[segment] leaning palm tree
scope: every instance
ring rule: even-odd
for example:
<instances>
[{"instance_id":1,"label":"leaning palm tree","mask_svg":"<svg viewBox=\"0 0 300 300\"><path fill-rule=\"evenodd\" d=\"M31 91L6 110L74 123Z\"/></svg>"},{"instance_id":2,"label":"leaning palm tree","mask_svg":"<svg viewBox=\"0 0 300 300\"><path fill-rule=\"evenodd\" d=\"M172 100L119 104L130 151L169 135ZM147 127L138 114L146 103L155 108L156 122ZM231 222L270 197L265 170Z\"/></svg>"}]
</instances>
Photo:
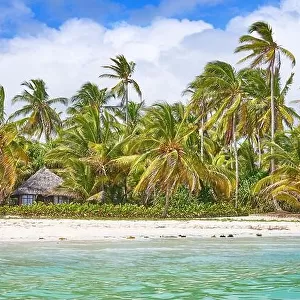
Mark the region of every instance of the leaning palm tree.
<instances>
[{"instance_id":1,"label":"leaning palm tree","mask_svg":"<svg viewBox=\"0 0 300 300\"><path fill-rule=\"evenodd\" d=\"M119 82L114 86L112 90L116 95L122 99L122 105L126 104L125 105L125 115L126 113L125 121L127 125L128 119L128 112L129 90L129 85L132 85L134 89L142 100L142 93L138 84L132 77L135 70L136 63L132 62L128 62L124 55L119 55L114 58L110 58L113 63L112 65L106 65L102 67L111 71L111 73L106 73L99 76L101 78L107 78L119 80Z\"/></svg>"},{"instance_id":2,"label":"leaning palm tree","mask_svg":"<svg viewBox=\"0 0 300 300\"><path fill-rule=\"evenodd\" d=\"M250 26L248 31L249 35L244 35L240 38L240 42L242 45L238 46L235 51L236 53L243 52L249 52L251 53L239 61L240 63L245 61L252 60L251 65L250 63L251 69L262 65L266 65L270 80L269 80L271 91L271 97L270 101L271 111L271 141L274 142L275 134L275 116L274 85L274 80L276 68L280 69L281 59L281 55L283 55L290 60L293 66L295 65L296 61L294 56L291 52L284 48L279 45L274 39L273 35L273 31L270 25L264 22L260 21L254 23ZM271 171L272 173L275 169L274 159L271 162ZM254 33L258 35L257 37L250 34ZM274 149L271 146L271 155Z\"/></svg>"},{"instance_id":3,"label":"leaning palm tree","mask_svg":"<svg viewBox=\"0 0 300 300\"><path fill-rule=\"evenodd\" d=\"M57 170L58 174L63 178L63 182L60 187L61 190L67 194L71 195L76 199L83 201L85 201L93 197L93 199L101 192L102 178L96 175L95 171L91 167L85 163L79 160L69 160L67 165L62 168Z\"/></svg>"},{"instance_id":4,"label":"leaning palm tree","mask_svg":"<svg viewBox=\"0 0 300 300\"><path fill-rule=\"evenodd\" d=\"M22 146L18 140L18 133L16 125L12 123L0 125L0 205L9 196L17 180L18 176L19 163L27 162L27 156Z\"/></svg>"},{"instance_id":5,"label":"leaning palm tree","mask_svg":"<svg viewBox=\"0 0 300 300\"><path fill-rule=\"evenodd\" d=\"M225 198L228 197L231 191L231 184L227 177L204 164L190 143L190 136L194 133L197 128L194 124L186 122L187 112L181 122L177 122L172 107L168 104L159 104L149 109L145 117L145 130L136 140L133 147L139 153L135 159L131 166L131 175L142 169L144 169L134 190L134 195L141 192L154 193L155 189L165 194L165 204L163 216L167 215L170 202L172 196L180 186L185 186L189 188L190 192L202 190L204 182L219 191Z\"/></svg>"},{"instance_id":6,"label":"leaning palm tree","mask_svg":"<svg viewBox=\"0 0 300 300\"><path fill-rule=\"evenodd\" d=\"M216 109L211 118L206 123L206 128L209 128L219 122L218 130L221 130L222 135L225 137L225 143L233 146L235 165L236 182L235 197L235 205L238 205L239 170L237 142L237 125L240 118L239 114L241 105L247 100L246 92L244 86L244 81L243 76L244 70L238 72L228 63L220 61L215 61L207 64L201 79L202 83L201 83L209 93Z\"/></svg>"},{"instance_id":7,"label":"leaning palm tree","mask_svg":"<svg viewBox=\"0 0 300 300\"><path fill-rule=\"evenodd\" d=\"M299 127L286 134L277 135L275 138L276 143L273 144L274 151L273 155L266 156L266 160L275 159L277 163L278 167L272 174L263 178L254 186L253 191L256 194L262 199L271 201L275 199L277 201L285 202L292 207L300 208L300 150Z\"/></svg>"},{"instance_id":8,"label":"leaning palm tree","mask_svg":"<svg viewBox=\"0 0 300 300\"><path fill-rule=\"evenodd\" d=\"M4 121L4 108L5 94L3 86L0 85L0 123L1 125Z\"/></svg>"},{"instance_id":9,"label":"leaning palm tree","mask_svg":"<svg viewBox=\"0 0 300 300\"><path fill-rule=\"evenodd\" d=\"M47 142L50 140L52 135L56 132L57 128L61 127L61 122L59 114L53 107L52 109L53 104L60 103L66 105L68 101L66 98L50 98L47 92L47 88L45 82L40 79L35 79L28 82L23 82L22 85L26 88L22 93L14 97L12 101L14 103L20 102L24 102L27 104L22 108L13 113L10 117L10 119L14 119L20 116L25 116L23 128L24 132L29 134L36 135L40 139L43 134Z\"/></svg>"}]
</instances>

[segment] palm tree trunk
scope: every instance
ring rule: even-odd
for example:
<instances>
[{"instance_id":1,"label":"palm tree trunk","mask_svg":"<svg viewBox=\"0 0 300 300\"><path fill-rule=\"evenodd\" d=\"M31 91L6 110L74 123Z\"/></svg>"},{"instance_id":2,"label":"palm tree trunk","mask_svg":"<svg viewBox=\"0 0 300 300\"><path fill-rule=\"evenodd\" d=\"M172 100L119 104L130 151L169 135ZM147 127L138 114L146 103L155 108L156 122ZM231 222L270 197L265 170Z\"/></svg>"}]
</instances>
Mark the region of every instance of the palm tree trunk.
<instances>
[{"instance_id":1,"label":"palm tree trunk","mask_svg":"<svg viewBox=\"0 0 300 300\"><path fill-rule=\"evenodd\" d=\"M271 124L271 142L274 143L275 141L275 110L274 91L274 75L275 70L274 69L275 65L273 64L275 63L273 60L271 67L271 75L270 73L271 79ZM270 165L270 170L272 174L275 170L275 163L274 158L272 157ZM273 199L273 203L275 210L282 210L279 205L276 199L274 197ZM272 145L271 146L270 151L271 149L271 154L273 157L274 152L274 149Z\"/></svg>"},{"instance_id":2,"label":"palm tree trunk","mask_svg":"<svg viewBox=\"0 0 300 300\"><path fill-rule=\"evenodd\" d=\"M162 216L164 218L168 217L167 216L170 203L170 197L168 191L166 194L166 198L164 210Z\"/></svg>"},{"instance_id":3,"label":"palm tree trunk","mask_svg":"<svg viewBox=\"0 0 300 300\"><path fill-rule=\"evenodd\" d=\"M0 190L0 205L2 205L3 204L5 199L4 194L4 192L1 188Z\"/></svg>"},{"instance_id":4,"label":"palm tree trunk","mask_svg":"<svg viewBox=\"0 0 300 300\"><path fill-rule=\"evenodd\" d=\"M128 82L126 82L125 85L125 122L127 126L128 124L128 107L129 97Z\"/></svg>"},{"instance_id":5,"label":"palm tree trunk","mask_svg":"<svg viewBox=\"0 0 300 300\"><path fill-rule=\"evenodd\" d=\"M200 148L201 146L200 151L200 156L203 163L204 160L204 133L203 129L204 125L204 120L202 117L201 122L200 135L201 143Z\"/></svg>"},{"instance_id":6,"label":"palm tree trunk","mask_svg":"<svg viewBox=\"0 0 300 300\"><path fill-rule=\"evenodd\" d=\"M126 203L128 198L128 193L127 178L127 174L124 179L124 203Z\"/></svg>"},{"instance_id":7,"label":"palm tree trunk","mask_svg":"<svg viewBox=\"0 0 300 300\"><path fill-rule=\"evenodd\" d=\"M99 128L100 138L100 142L102 142L102 120L103 112L103 108L101 105L99 108Z\"/></svg>"},{"instance_id":8,"label":"palm tree trunk","mask_svg":"<svg viewBox=\"0 0 300 300\"><path fill-rule=\"evenodd\" d=\"M235 162L235 177L236 181L235 196L235 206L237 209L238 205L238 199L239 181L239 174L238 157L237 145L236 136L236 116L234 113L233 118L233 143Z\"/></svg>"},{"instance_id":9,"label":"palm tree trunk","mask_svg":"<svg viewBox=\"0 0 300 300\"><path fill-rule=\"evenodd\" d=\"M262 160L262 156L261 145L261 141L259 133L257 135L258 151L258 167L261 168Z\"/></svg>"},{"instance_id":10,"label":"palm tree trunk","mask_svg":"<svg viewBox=\"0 0 300 300\"><path fill-rule=\"evenodd\" d=\"M232 143L230 143L229 146L229 150L230 158L231 158L231 157L233 150ZM233 169L234 168L234 164L232 159L231 159L230 160L230 168Z\"/></svg>"},{"instance_id":11,"label":"palm tree trunk","mask_svg":"<svg viewBox=\"0 0 300 300\"><path fill-rule=\"evenodd\" d=\"M270 78L271 84L271 142L274 143L275 137L275 112L274 93L274 63L273 61L271 68L271 74L270 72L271 80ZM273 157L271 160L270 170L272 174L275 170L275 163ZM274 152L273 146L271 146L270 151L272 156Z\"/></svg>"}]
</instances>

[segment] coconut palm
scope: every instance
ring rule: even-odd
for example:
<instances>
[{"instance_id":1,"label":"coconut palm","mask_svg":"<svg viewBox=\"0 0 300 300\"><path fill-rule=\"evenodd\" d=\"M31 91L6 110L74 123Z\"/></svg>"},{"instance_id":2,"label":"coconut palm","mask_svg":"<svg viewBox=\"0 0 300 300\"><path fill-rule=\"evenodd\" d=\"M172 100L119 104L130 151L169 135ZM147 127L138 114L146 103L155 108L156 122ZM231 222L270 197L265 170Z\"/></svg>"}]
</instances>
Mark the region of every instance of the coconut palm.
<instances>
[{"instance_id":1,"label":"coconut palm","mask_svg":"<svg viewBox=\"0 0 300 300\"><path fill-rule=\"evenodd\" d=\"M269 136L271 119L270 94L270 86L268 83L268 72L262 69L249 69L244 72L245 84L245 88L249 98L247 105L242 107L242 112L245 116L241 121L238 128L251 140L258 145L257 146L259 155L259 167L261 164L262 142L264 136ZM278 72L278 68L274 78L274 93L275 115L275 127L276 131L283 131L285 127L292 128L295 119L299 119L299 116L294 109L286 105L286 96L293 82L294 73L293 72L283 86Z\"/></svg>"},{"instance_id":2,"label":"coconut palm","mask_svg":"<svg viewBox=\"0 0 300 300\"><path fill-rule=\"evenodd\" d=\"M56 133L57 128L61 127L61 120L59 115L56 111L52 106L59 103L66 105L68 101L66 98L50 98L47 92L47 88L45 82L40 79L35 79L28 82L23 82L22 85L26 88L22 93L18 95L13 98L12 103L14 104L18 102L25 102L26 104L20 109L14 112L10 117L10 119L14 119L20 116L26 117L23 127L24 132L29 134L36 135L39 140L43 134L47 142L49 141L52 135Z\"/></svg>"},{"instance_id":3,"label":"coconut palm","mask_svg":"<svg viewBox=\"0 0 300 300\"><path fill-rule=\"evenodd\" d=\"M96 195L100 201L101 199L101 194L102 178L97 177L94 170L90 166L85 163L78 160L70 160L63 168L57 169L57 173L63 178L63 182L59 189L65 193L71 195L72 197L81 201L85 201L89 199L95 199Z\"/></svg>"},{"instance_id":4,"label":"coconut palm","mask_svg":"<svg viewBox=\"0 0 300 300\"><path fill-rule=\"evenodd\" d=\"M288 133L279 135L275 139L276 143L273 144L274 154L266 156L266 160L274 159L277 163L278 167L273 173L260 180L254 187L253 191L262 199L271 201L273 200L286 202L290 205L294 207L300 208L300 141L299 136L300 132L298 128Z\"/></svg>"},{"instance_id":5,"label":"coconut palm","mask_svg":"<svg viewBox=\"0 0 300 300\"><path fill-rule=\"evenodd\" d=\"M167 215L171 197L181 185L189 188L190 192L201 190L204 182L210 185L228 198L231 190L231 186L227 177L222 174L211 169L203 163L197 153L189 143L189 137L194 133L197 128L194 124L188 124L185 117L181 122L177 122L174 116L172 108L169 104L159 104L149 109L145 117L145 129L134 145L134 149L140 153L130 169L132 174L141 168L141 163L145 168L134 190L135 194L142 192L152 193L157 189L165 194L166 200L163 216Z\"/></svg>"},{"instance_id":6,"label":"coconut palm","mask_svg":"<svg viewBox=\"0 0 300 300\"><path fill-rule=\"evenodd\" d=\"M107 88L100 89L97 85L90 82L88 82L83 85L82 86L78 92L71 98L71 102L73 103L72 109L76 112L78 111L82 111L83 108L87 106L91 106L97 108L99 111L113 96L113 94L109 92ZM72 110L69 111L72 112Z\"/></svg>"},{"instance_id":7,"label":"coconut palm","mask_svg":"<svg viewBox=\"0 0 300 300\"><path fill-rule=\"evenodd\" d=\"M204 126L208 118L208 114L214 109L210 105L214 103L210 99L209 90L205 89L205 85L203 85L203 81L201 76L197 76L194 81L191 82L183 93L183 95L191 95L190 102L191 111L195 113L199 119L198 128L199 133L200 137L200 156L203 161L204 159L204 145L205 137L204 139L205 133Z\"/></svg>"},{"instance_id":8,"label":"coconut palm","mask_svg":"<svg viewBox=\"0 0 300 300\"><path fill-rule=\"evenodd\" d=\"M18 164L21 163L27 162L27 156L21 144L18 143L18 131L16 125L12 123L0 125L0 204L9 196L17 180L18 176Z\"/></svg>"},{"instance_id":9,"label":"coconut palm","mask_svg":"<svg viewBox=\"0 0 300 300\"><path fill-rule=\"evenodd\" d=\"M141 120L143 115L143 110L145 109L145 105L144 101L137 103L130 101L128 103L128 112L127 117L128 115L127 124L127 133L131 133L141 124ZM124 120L126 119L126 115L122 109L118 108L114 109L112 106L112 110L114 111L116 117L121 118L119 119Z\"/></svg>"},{"instance_id":10,"label":"coconut palm","mask_svg":"<svg viewBox=\"0 0 300 300\"><path fill-rule=\"evenodd\" d=\"M83 109L84 112L78 113L71 117L72 119L71 125L60 132L58 139L56 141L56 145L46 156L46 163L52 167L57 169L57 173L61 175L64 180L62 187L67 193L71 193L81 200L85 200L94 194L99 193L100 184L95 171L83 161L80 160L90 155L89 143L100 143L102 137L100 129L100 111L95 107L90 106Z\"/></svg>"},{"instance_id":11,"label":"coconut palm","mask_svg":"<svg viewBox=\"0 0 300 300\"><path fill-rule=\"evenodd\" d=\"M293 67L296 62L294 55L286 49L282 47L274 40L273 31L270 25L264 22L259 21L254 23L250 26L248 31L249 35L244 35L240 38L240 42L242 45L238 46L235 50L236 53L243 52L249 52L251 53L239 61L240 63L245 61L252 60L250 65L252 69L258 66L266 65L270 80L269 80L271 92L270 104L271 108L271 141L274 142L275 134L275 117L274 80L276 68L280 69L281 59L281 55L285 56L286 58L290 60ZM271 172L275 171L275 165L273 159L271 162ZM253 33L258 35L258 37L251 35ZM271 147L271 152L273 151Z\"/></svg>"},{"instance_id":12,"label":"coconut palm","mask_svg":"<svg viewBox=\"0 0 300 300\"><path fill-rule=\"evenodd\" d=\"M248 98L244 87L243 70L238 72L228 63L220 61L215 61L207 64L202 75L201 84L209 91L212 100L214 104L212 106L217 108L208 122L206 122L206 128L209 128L218 122L218 130L221 130L222 134L225 138L225 144L229 144L233 146L235 165L236 184L235 193L235 206L239 205L238 204L239 167L237 143L237 123L239 120L239 109L243 103Z\"/></svg>"},{"instance_id":13,"label":"coconut palm","mask_svg":"<svg viewBox=\"0 0 300 300\"><path fill-rule=\"evenodd\" d=\"M111 161L118 155L122 155L122 146L126 141L126 136L122 134L121 126L117 121L108 111L104 111L102 122L100 127L100 120L101 114L97 107L87 106L83 108L82 113L72 116L71 126L60 132L59 138L56 142L56 147L51 150L47 155L47 163L58 168L58 172L65 180L62 188L84 200L88 199L97 195L102 198L106 189L104 184L113 186L120 185L125 175L123 171L114 167Z\"/></svg>"},{"instance_id":14,"label":"coconut palm","mask_svg":"<svg viewBox=\"0 0 300 300\"><path fill-rule=\"evenodd\" d=\"M128 124L128 112L129 90L129 85L132 85L138 95L142 100L142 93L138 84L132 77L134 73L136 64L133 62L128 62L124 55L119 55L114 58L110 58L113 63L112 65L106 65L102 67L111 71L111 73L106 73L99 76L101 78L107 78L119 80L119 82L111 89L115 94L122 99L122 105L126 104L125 105L125 123Z\"/></svg>"},{"instance_id":15,"label":"coconut palm","mask_svg":"<svg viewBox=\"0 0 300 300\"><path fill-rule=\"evenodd\" d=\"M85 107L84 113L78 113L71 117L73 122L68 123L69 127L61 131L57 140L56 141L56 146L47 156L48 159L58 159L66 162L70 159L78 159L89 156L89 143L101 143L103 136L106 136L105 132L100 130L100 113L98 109L94 107Z\"/></svg>"}]
</instances>

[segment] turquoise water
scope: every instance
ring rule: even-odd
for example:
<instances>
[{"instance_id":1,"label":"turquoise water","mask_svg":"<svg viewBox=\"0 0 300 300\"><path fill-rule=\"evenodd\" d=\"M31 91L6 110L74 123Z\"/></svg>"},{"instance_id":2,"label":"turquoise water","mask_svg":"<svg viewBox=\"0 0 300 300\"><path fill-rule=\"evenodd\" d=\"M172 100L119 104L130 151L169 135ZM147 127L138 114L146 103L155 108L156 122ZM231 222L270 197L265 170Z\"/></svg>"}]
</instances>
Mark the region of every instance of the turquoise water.
<instances>
[{"instance_id":1,"label":"turquoise water","mask_svg":"<svg viewBox=\"0 0 300 300\"><path fill-rule=\"evenodd\" d=\"M184 239L146 240L141 241L131 240L92 243L50 242L11 244L13 243L0 244L0 299L286 299L300 299L300 238L209 239Z\"/></svg>"}]
</instances>

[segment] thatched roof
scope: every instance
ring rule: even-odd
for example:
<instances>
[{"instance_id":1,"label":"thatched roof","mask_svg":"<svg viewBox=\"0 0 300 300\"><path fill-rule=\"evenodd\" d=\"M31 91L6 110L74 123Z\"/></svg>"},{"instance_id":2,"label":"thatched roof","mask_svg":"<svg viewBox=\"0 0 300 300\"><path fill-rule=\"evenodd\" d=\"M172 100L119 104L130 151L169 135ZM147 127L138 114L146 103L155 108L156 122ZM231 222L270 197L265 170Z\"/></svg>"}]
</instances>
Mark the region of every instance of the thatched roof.
<instances>
[{"instance_id":1,"label":"thatched roof","mask_svg":"<svg viewBox=\"0 0 300 300\"><path fill-rule=\"evenodd\" d=\"M53 190L63 183L63 181L61 177L58 176L46 168L42 168L21 185L13 194L14 195L22 195L26 194L37 195L49 195L49 192Z\"/></svg>"},{"instance_id":2,"label":"thatched roof","mask_svg":"<svg viewBox=\"0 0 300 300\"><path fill-rule=\"evenodd\" d=\"M48 193L44 196L61 196L66 197L70 199L80 199L80 196L74 192L71 191L67 189L62 187L58 187L48 191Z\"/></svg>"}]
</instances>

